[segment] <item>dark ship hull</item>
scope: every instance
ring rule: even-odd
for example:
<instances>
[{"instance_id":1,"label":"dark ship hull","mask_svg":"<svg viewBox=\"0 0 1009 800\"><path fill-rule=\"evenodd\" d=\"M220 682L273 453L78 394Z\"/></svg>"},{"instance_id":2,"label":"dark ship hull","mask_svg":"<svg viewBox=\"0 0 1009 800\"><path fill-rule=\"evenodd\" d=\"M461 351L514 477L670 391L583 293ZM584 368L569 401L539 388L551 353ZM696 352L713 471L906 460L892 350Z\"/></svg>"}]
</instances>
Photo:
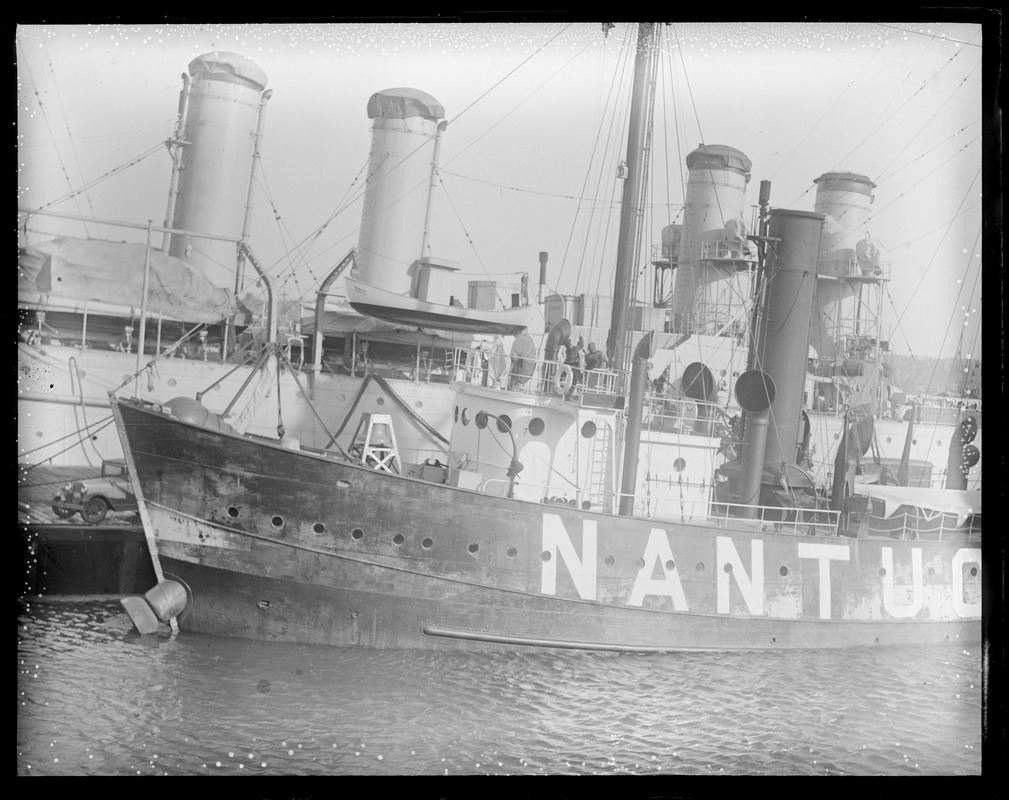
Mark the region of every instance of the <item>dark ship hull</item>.
<instances>
[{"instance_id":1,"label":"dark ship hull","mask_svg":"<svg viewBox=\"0 0 1009 800\"><path fill-rule=\"evenodd\" d=\"M777 531L747 520L679 524L500 497L357 466L329 454L288 449L276 442L212 430L175 419L158 408L116 399L113 407L161 571L186 588L188 605L178 618L182 629L209 634L326 645L421 649L520 648L653 652L711 649L829 648L954 641L966 644L981 641L980 543L807 535L801 526Z\"/></svg>"}]
</instances>

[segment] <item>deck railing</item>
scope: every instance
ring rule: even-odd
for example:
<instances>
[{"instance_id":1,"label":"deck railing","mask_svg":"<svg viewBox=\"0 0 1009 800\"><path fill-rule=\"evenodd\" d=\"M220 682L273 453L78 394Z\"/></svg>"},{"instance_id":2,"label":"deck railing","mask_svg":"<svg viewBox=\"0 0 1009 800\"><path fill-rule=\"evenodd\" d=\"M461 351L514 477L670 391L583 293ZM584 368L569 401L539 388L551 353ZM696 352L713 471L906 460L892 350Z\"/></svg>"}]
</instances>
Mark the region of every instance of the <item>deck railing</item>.
<instances>
[{"instance_id":1,"label":"deck railing","mask_svg":"<svg viewBox=\"0 0 1009 800\"><path fill-rule=\"evenodd\" d=\"M519 359L500 353L478 349L456 348L453 353L452 368L453 379L457 382L504 389L540 396L553 397L564 397L570 394L566 388L568 371L575 396L587 392L601 395L616 396L622 393L625 383L623 371L606 369L588 370L570 366L554 360L531 359L527 358Z\"/></svg>"}]
</instances>

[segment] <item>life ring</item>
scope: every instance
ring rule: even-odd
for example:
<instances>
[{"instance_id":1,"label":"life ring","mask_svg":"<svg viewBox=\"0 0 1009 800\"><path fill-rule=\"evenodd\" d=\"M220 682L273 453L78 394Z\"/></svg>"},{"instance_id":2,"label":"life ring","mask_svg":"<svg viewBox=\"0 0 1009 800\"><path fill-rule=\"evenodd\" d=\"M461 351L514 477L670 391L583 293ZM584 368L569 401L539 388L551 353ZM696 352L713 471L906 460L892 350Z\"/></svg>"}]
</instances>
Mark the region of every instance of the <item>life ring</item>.
<instances>
[{"instance_id":1,"label":"life ring","mask_svg":"<svg viewBox=\"0 0 1009 800\"><path fill-rule=\"evenodd\" d=\"M561 395L566 395L568 391L572 388L574 376L571 367L566 364L560 364L554 375L553 385L556 392Z\"/></svg>"}]
</instances>

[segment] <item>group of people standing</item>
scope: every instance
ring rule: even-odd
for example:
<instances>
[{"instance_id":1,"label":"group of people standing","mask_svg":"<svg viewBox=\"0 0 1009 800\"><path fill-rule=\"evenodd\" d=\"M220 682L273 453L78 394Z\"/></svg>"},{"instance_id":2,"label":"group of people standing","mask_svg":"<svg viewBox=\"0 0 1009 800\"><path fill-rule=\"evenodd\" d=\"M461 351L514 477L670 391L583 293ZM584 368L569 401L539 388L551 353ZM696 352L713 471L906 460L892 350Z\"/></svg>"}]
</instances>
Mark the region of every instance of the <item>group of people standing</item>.
<instances>
[{"instance_id":1,"label":"group of people standing","mask_svg":"<svg viewBox=\"0 0 1009 800\"><path fill-rule=\"evenodd\" d=\"M586 350L583 339L580 335L576 343L572 344L569 337L565 338L559 346L557 354L557 361L566 364L571 370L573 378L571 387L566 396L571 398L577 392L577 388L582 381L582 373L586 370L592 370L603 369L607 363L605 355L590 341Z\"/></svg>"}]
</instances>

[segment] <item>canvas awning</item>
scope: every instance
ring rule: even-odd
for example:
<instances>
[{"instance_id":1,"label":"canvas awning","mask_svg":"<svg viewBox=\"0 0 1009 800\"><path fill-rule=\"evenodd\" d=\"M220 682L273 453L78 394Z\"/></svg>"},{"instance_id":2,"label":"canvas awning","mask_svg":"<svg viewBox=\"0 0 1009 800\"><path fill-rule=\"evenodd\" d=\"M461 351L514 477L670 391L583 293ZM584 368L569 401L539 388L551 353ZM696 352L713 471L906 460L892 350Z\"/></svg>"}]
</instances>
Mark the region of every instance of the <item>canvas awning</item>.
<instances>
[{"instance_id":1,"label":"canvas awning","mask_svg":"<svg viewBox=\"0 0 1009 800\"><path fill-rule=\"evenodd\" d=\"M887 485L863 484L856 484L853 491L858 494L882 501L884 505L883 517L889 516L894 513L902 506L909 506L935 512L955 514L959 525L963 524L967 517L981 514L981 490L965 490L935 489L928 487L907 487Z\"/></svg>"},{"instance_id":2,"label":"canvas awning","mask_svg":"<svg viewBox=\"0 0 1009 800\"><path fill-rule=\"evenodd\" d=\"M60 237L47 242L19 249L18 297L20 302L32 304L51 301L61 306L71 302L92 301L140 310L142 304L146 253L146 245L142 243L116 242ZM162 314L182 321L214 323L233 314L237 308L229 292L214 285L195 268L183 260L151 249L147 307L151 314Z\"/></svg>"}]
</instances>

